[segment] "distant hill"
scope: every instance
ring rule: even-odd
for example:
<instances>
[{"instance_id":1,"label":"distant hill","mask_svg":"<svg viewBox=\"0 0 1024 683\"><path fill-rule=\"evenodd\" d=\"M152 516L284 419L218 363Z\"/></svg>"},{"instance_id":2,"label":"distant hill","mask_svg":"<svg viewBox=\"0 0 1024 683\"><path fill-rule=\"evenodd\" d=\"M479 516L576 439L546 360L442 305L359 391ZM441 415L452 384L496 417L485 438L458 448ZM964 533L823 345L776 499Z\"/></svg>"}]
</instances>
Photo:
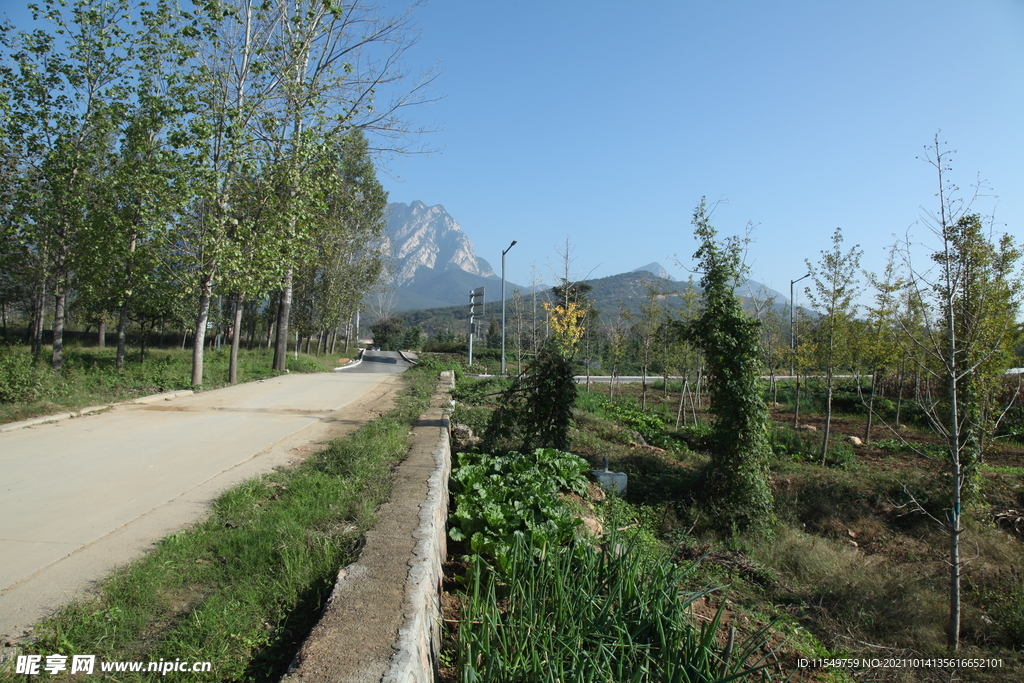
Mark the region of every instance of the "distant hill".
<instances>
[{"instance_id":1,"label":"distant hill","mask_svg":"<svg viewBox=\"0 0 1024 683\"><path fill-rule=\"evenodd\" d=\"M685 296L691 291L692 284L653 276L646 268L630 272L586 281L592 288L588 296L600 313L599 325L606 325L615 319L621 310L635 316L640 314L640 306L648 299L648 287L655 288L659 297L672 311L679 311L686 306ZM447 329L463 334L467 332L468 316L468 300L466 304L420 310L406 310L398 314L408 326L420 326L428 335ZM738 288L737 293L746 309L752 310L755 298L763 302L765 295L775 296L774 309L784 313L789 302L778 293L755 281L748 281ZM485 332L491 320L500 320L501 312L500 301L489 302L485 306L485 315L478 321L479 329ZM511 303L506 301L506 324L511 325ZM699 289L694 283L695 305L699 305ZM550 288L538 295L543 299L550 299ZM519 288L529 306L530 296L524 289ZM507 286L507 292L510 299L515 288Z\"/></svg>"}]
</instances>

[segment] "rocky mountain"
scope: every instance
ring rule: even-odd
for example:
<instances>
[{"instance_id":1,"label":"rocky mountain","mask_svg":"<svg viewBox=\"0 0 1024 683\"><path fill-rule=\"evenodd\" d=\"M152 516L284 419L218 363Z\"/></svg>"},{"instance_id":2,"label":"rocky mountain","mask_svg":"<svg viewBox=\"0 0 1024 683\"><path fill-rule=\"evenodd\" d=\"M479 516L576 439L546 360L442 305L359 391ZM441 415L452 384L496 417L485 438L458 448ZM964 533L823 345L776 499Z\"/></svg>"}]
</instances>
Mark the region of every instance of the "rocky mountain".
<instances>
[{"instance_id":1,"label":"rocky mountain","mask_svg":"<svg viewBox=\"0 0 1024 683\"><path fill-rule=\"evenodd\" d=\"M635 273L645 271L659 278L667 280L674 280L671 274L657 262L653 262L632 271L630 271Z\"/></svg>"},{"instance_id":2,"label":"rocky mountain","mask_svg":"<svg viewBox=\"0 0 1024 683\"><path fill-rule=\"evenodd\" d=\"M469 291L482 286L486 287L485 302L500 302L501 280L487 261L477 256L472 243L456 221L441 205L427 206L422 200L409 203L388 203L385 245L392 262L388 296L395 311L409 311L467 305ZM660 263L653 262L630 272L590 281L594 288L591 298L607 317L619 311L620 302L631 312L636 313L646 296L646 284L654 285L664 292L666 303L673 309L683 305L681 294L687 291L689 284L674 279ZM752 302L774 296L775 307L787 304L786 297L757 282L747 281L736 290L746 306L751 307ZM506 295L517 289L525 293L529 289L506 281Z\"/></svg>"},{"instance_id":3,"label":"rocky mountain","mask_svg":"<svg viewBox=\"0 0 1024 683\"><path fill-rule=\"evenodd\" d=\"M385 247L390 253L392 262L390 286L396 289L395 309L400 311L463 304L468 303L468 291L481 286L486 286L486 300L493 301L500 299L501 281L487 261L476 256L472 243L452 216L440 205L428 206L419 200L411 203L388 203ZM517 285L506 283L509 292Z\"/></svg>"}]
</instances>

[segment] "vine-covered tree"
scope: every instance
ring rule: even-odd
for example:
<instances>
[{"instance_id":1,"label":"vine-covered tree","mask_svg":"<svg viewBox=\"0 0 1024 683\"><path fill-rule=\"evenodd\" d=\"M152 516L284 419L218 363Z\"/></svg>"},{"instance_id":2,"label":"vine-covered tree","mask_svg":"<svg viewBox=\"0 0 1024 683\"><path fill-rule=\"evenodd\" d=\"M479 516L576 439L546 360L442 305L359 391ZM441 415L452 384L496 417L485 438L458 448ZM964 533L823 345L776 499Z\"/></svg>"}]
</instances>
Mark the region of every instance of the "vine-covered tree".
<instances>
[{"instance_id":1,"label":"vine-covered tree","mask_svg":"<svg viewBox=\"0 0 1024 683\"><path fill-rule=\"evenodd\" d=\"M703 292L703 309L700 316L688 325L687 332L703 352L709 377L710 410L713 416L714 454L707 478L708 501L715 511L720 528L725 531L765 531L774 519L773 500L767 478L767 466L771 450L768 440L768 412L758 383L762 368L758 322L747 315L735 293L735 287L743 272L742 258L743 240L734 236L721 241L711 223L703 198L693 215L694 234L700 245L696 254Z\"/></svg>"}]
</instances>

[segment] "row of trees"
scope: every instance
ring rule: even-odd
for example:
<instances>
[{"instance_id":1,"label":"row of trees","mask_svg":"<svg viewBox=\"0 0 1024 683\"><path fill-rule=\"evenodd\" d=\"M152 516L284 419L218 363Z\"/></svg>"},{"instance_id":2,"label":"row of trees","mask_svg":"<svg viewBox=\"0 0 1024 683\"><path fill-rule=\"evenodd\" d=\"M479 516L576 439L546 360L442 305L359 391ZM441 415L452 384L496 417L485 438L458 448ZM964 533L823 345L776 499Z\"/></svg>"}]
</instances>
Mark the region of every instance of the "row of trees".
<instances>
[{"instance_id":1,"label":"row of trees","mask_svg":"<svg viewBox=\"0 0 1024 683\"><path fill-rule=\"evenodd\" d=\"M64 330L71 305L83 320L104 325L108 315L117 321L118 367L123 363L126 328L132 320L144 329L160 322L193 326L193 385L201 384L205 336L215 296L229 301L232 314L232 382L245 305L274 314L275 368L283 371L290 329L304 337L335 329L354 312L382 267L378 245L387 198L375 176L367 131L393 150L406 149L403 137L414 132L400 116L406 107L423 101L420 83L410 83L399 62L411 43L409 17L381 18L363 4L316 0L211 0L184 11L171 0L146 3L127 0L46 0L34 13L42 27L22 32L7 24L0 29L0 259L0 297L5 327L9 310L26 309L31 318L29 337L37 356L41 351L43 323L52 302L54 370L61 369Z\"/></svg>"}]
</instances>

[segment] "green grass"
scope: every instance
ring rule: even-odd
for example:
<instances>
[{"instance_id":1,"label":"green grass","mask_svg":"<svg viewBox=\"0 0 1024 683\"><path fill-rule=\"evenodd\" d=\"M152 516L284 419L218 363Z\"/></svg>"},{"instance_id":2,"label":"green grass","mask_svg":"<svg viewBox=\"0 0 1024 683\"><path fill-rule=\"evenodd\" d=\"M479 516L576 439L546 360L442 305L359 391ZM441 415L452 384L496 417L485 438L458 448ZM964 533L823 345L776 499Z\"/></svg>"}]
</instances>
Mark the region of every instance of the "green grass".
<instances>
[{"instance_id":1,"label":"green grass","mask_svg":"<svg viewBox=\"0 0 1024 683\"><path fill-rule=\"evenodd\" d=\"M983 472L988 472L1007 475L1024 476L1024 467L1008 466L996 466L982 465L980 469Z\"/></svg>"},{"instance_id":2,"label":"green grass","mask_svg":"<svg viewBox=\"0 0 1024 683\"><path fill-rule=\"evenodd\" d=\"M715 640L722 611L709 623L695 624L690 607L711 591L679 592L693 565L676 565L666 555L650 557L612 531L600 549L585 539L568 545L536 549L523 537L518 537L501 572L495 572L477 555L471 563L468 596L459 633L460 680L465 682L527 680L542 683L590 683L598 681L689 683L762 678L755 672L770 657L761 650L768 639L767 627L734 644L720 644Z\"/></svg>"},{"instance_id":3,"label":"green grass","mask_svg":"<svg viewBox=\"0 0 1024 683\"><path fill-rule=\"evenodd\" d=\"M171 349L148 350L143 363L138 352L129 352L121 372L115 369L115 348L65 348L63 367L60 373L54 373L47 362L33 363L26 347L0 346L0 424L100 404L122 401L161 391L191 388L191 350ZM272 350L262 349L239 351L238 382L244 382L278 375L272 368ZM227 386L229 349L207 351L204 356L204 390ZM289 354L286 367L292 372L320 372L332 368L334 357L318 357L300 354L298 359Z\"/></svg>"},{"instance_id":4,"label":"green grass","mask_svg":"<svg viewBox=\"0 0 1024 683\"><path fill-rule=\"evenodd\" d=\"M189 674L192 681L273 681L280 677L319 615L319 611L330 592L337 570L354 559L361 535L373 521L373 510L389 496L392 467L406 455L408 427L428 404L437 376L424 371L406 372L408 387L394 410L337 441L296 468L281 470L245 483L220 496L207 520L163 540L155 551L104 580L96 597L74 603L37 627L34 642L26 651L34 653L95 654L104 660L181 660L212 661L210 674ZM147 674L124 674L118 681L148 681Z\"/></svg>"}]
</instances>

